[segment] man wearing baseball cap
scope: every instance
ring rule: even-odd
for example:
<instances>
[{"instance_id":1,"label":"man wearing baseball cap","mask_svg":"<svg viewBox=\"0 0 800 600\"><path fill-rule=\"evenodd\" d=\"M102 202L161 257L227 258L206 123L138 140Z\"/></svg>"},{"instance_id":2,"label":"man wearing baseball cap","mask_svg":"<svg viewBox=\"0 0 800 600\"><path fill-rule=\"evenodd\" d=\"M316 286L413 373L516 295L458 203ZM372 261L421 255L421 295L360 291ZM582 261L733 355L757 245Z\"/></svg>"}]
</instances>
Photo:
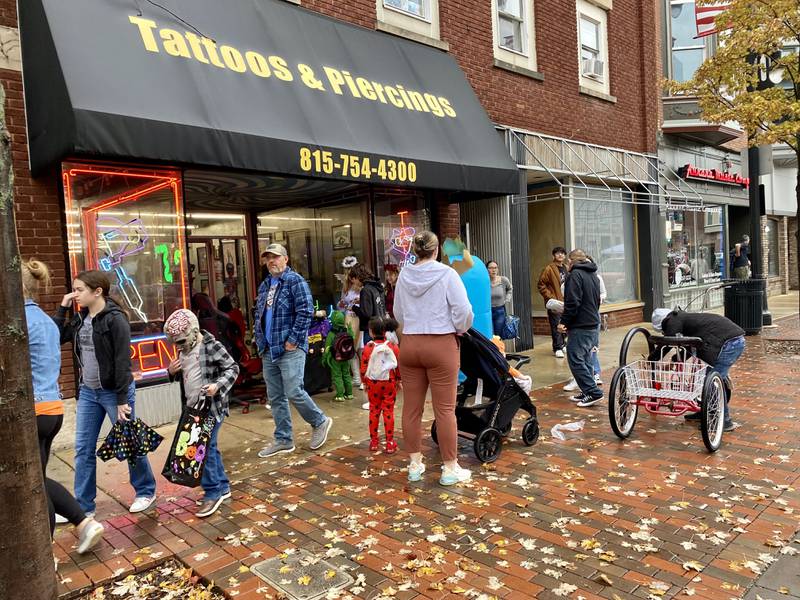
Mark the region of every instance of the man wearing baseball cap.
<instances>
[{"instance_id":1,"label":"man wearing baseball cap","mask_svg":"<svg viewBox=\"0 0 800 600\"><path fill-rule=\"evenodd\" d=\"M268 246L264 253L269 274L260 285L256 302L255 329L256 344L262 357L264 377L275 423L274 441L259 452L259 457L264 458L281 453L289 453L295 451L291 414L289 406L290 401L304 420L312 426L310 449L317 450L325 443L332 424L332 419L324 414L304 389L304 370L308 344L307 337L314 310L310 289L304 278L288 266L288 254L284 246L276 243Z\"/></svg>"}]
</instances>

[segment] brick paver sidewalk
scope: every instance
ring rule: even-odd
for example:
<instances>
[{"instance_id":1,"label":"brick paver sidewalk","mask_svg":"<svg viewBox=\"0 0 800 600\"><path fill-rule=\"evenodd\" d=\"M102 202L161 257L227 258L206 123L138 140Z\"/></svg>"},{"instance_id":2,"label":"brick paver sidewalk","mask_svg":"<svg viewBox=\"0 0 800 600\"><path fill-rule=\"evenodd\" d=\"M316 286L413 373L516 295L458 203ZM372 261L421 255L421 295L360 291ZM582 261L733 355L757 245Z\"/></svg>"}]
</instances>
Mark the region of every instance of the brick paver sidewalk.
<instances>
[{"instance_id":1,"label":"brick paver sidewalk","mask_svg":"<svg viewBox=\"0 0 800 600\"><path fill-rule=\"evenodd\" d=\"M247 568L266 558L304 548L348 571L357 582L340 597L383 598L666 598L690 596L711 599L740 598L780 552L788 556L800 550L795 538L800 527L800 436L798 430L800 363L790 357L766 356L758 338L748 338L748 352L734 370L733 417L743 426L725 437L721 450L712 456L705 451L697 426L675 419L642 415L630 440L619 443L609 428L606 404L578 410L557 387L536 392L543 435L532 449L510 438L496 464L481 468L466 441L462 446L462 464L473 469L473 482L455 489L438 486L439 461L432 445L426 454L428 471L420 484L406 482L404 454L371 456L363 442L234 483L233 499L205 521L194 517L193 497L163 498L153 514L117 517L106 523L109 534L95 553L82 557L75 554L75 537L66 531L56 538L62 590L66 594L154 564L174 555L233 597L244 599L279 597ZM563 443L549 437L552 425L585 418L585 429Z\"/></svg>"}]
</instances>

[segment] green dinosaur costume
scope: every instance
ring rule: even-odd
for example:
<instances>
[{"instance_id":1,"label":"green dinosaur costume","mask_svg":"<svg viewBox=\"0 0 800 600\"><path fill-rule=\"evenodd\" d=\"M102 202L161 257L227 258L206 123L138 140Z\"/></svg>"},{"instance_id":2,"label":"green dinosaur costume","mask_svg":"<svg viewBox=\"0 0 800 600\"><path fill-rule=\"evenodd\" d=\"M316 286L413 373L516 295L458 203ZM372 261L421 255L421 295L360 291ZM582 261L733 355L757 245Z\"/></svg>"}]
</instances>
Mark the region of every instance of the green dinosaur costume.
<instances>
[{"instance_id":1,"label":"green dinosaur costume","mask_svg":"<svg viewBox=\"0 0 800 600\"><path fill-rule=\"evenodd\" d=\"M331 316L331 329L326 338L325 349L323 356L323 363L329 368L331 375L331 379L335 389L335 401L342 401L353 398L352 377L350 361L336 361L333 356L333 342L338 334L346 331L353 337L353 332L345 323L345 316L343 312L339 311L335 311Z\"/></svg>"}]
</instances>

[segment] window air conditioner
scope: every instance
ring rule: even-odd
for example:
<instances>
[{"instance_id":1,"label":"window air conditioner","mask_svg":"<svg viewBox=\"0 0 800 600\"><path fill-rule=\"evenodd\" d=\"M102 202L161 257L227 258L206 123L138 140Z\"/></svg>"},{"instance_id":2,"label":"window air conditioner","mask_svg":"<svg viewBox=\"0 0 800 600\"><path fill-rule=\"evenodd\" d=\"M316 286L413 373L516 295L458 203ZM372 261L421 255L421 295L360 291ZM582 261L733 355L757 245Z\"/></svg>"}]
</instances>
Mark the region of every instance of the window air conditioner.
<instances>
[{"instance_id":1,"label":"window air conditioner","mask_svg":"<svg viewBox=\"0 0 800 600\"><path fill-rule=\"evenodd\" d=\"M592 58L590 59L582 59L582 74L583 76L595 79L602 80L604 72L604 62L601 60Z\"/></svg>"}]
</instances>

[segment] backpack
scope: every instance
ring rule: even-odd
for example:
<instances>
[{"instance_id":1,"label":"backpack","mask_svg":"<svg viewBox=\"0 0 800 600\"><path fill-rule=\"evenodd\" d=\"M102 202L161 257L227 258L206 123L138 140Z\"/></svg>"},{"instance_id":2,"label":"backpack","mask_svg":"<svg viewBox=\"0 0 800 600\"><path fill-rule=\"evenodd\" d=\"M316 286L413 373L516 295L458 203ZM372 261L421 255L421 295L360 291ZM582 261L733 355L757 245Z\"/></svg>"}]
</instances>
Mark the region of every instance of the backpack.
<instances>
[{"instance_id":1,"label":"backpack","mask_svg":"<svg viewBox=\"0 0 800 600\"><path fill-rule=\"evenodd\" d=\"M348 331L339 332L334 339L331 347L334 360L338 362L349 361L355 356L355 344L352 336Z\"/></svg>"},{"instance_id":2,"label":"backpack","mask_svg":"<svg viewBox=\"0 0 800 600\"><path fill-rule=\"evenodd\" d=\"M387 341L382 343L375 344L369 359L366 371L366 377L373 381L386 381L390 379L391 372L398 366L396 356Z\"/></svg>"}]
</instances>

